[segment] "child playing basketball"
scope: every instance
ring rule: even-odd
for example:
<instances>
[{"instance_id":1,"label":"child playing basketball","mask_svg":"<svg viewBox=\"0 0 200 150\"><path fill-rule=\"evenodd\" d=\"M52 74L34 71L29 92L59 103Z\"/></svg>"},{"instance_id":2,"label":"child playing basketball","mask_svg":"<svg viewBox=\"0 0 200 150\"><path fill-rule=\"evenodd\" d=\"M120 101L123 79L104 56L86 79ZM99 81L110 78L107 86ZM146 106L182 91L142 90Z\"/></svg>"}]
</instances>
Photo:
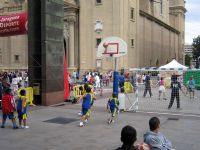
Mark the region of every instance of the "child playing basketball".
<instances>
[{"instance_id":1,"label":"child playing basketball","mask_svg":"<svg viewBox=\"0 0 200 150\"><path fill-rule=\"evenodd\" d=\"M92 105L93 99L97 99L96 98L95 96L91 94L91 89L90 87L86 87L85 92L86 90L86 94L79 99L78 101L81 101L79 100L83 99L82 106L82 115L80 121L80 125L78 126L82 127L84 126L84 122L85 124L90 116L90 109Z\"/></svg>"},{"instance_id":2,"label":"child playing basketball","mask_svg":"<svg viewBox=\"0 0 200 150\"><path fill-rule=\"evenodd\" d=\"M113 121L114 123L114 117L115 119L118 110L119 102L117 96L117 94L115 93L113 93L111 98L109 99L108 104L111 114L111 116L108 120L108 124L112 123Z\"/></svg>"}]
</instances>

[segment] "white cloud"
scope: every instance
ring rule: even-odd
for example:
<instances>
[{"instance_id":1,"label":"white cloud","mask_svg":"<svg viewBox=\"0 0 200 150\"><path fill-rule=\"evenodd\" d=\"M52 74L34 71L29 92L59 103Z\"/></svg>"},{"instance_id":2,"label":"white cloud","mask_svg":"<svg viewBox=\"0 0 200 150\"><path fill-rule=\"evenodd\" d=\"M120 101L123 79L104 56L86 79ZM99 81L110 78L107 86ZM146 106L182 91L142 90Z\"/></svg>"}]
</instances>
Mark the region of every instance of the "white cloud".
<instances>
[{"instance_id":1,"label":"white cloud","mask_svg":"<svg viewBox=\"0 0 200 150\"><path fill-rule=\"evenodd\" d=\"M190 43L190 45L193 41L193 38L196 38L199 34L200 36L200 22L186 22L185 25L185 43Z\"/></svg>"}]
</instances>

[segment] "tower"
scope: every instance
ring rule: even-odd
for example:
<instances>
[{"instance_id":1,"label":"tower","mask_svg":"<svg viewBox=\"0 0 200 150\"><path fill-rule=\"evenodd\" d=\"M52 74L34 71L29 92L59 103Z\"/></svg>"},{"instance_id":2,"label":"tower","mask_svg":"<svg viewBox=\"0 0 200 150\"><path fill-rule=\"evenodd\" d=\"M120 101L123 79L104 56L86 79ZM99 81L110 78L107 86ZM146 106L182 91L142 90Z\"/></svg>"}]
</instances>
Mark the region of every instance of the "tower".
<instances>
[{"instance_id":1,"label":"tower","mask_svg":"<svg viewBox=\"0 0 200 150\"><path fill-rule=\"evenodd\" d=\"M169 7L170 21L170 25L175 28L179 31L180 31L178 44L179 44L178 48L180 49L176 50L175 57L179 62L184 63L184 51L185 35L185 15L186 11L185 6L185 0L169 0Z\"/></svg>"}]
</instances>

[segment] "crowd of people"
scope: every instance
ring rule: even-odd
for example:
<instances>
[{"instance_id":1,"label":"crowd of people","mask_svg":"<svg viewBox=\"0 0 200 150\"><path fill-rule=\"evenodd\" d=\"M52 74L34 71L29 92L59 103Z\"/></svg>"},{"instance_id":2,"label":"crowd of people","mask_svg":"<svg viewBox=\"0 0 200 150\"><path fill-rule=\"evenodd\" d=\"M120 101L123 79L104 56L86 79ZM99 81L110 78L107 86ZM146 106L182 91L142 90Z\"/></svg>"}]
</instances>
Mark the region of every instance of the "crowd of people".
<instances>
[{"instance_id":1,"label":"crowd of people","mask_svg":"<svg viewBox=\"0 0 200 150\"><path fill-rule=\"evenodd\" d=\"M30 127L27 124L27 106L26 91L22 89L20 92L20 96L17 96L16 91L21 87L28 87L28 79L27 72L22 73L18 72L9 73L5 73L0 75L0 85L2 104L2 121L1 128L5 128L7 117L11 120L13 125L13 129L21 128L26 129ZM69 75L69 84L73 85L80 82L84 84L83 89L79 89L82 91L82 95L77 102L80 102L82 99L81 117L79 126L82 127L87 123L91 115L91 110L94 105L94 101L97 99L95 95L95 90L100 90L103 86L107 86L112 79L112 71L105 74L100 73L95 71L91 72L85 72L81 77L75 70L72 75ZM156 150L172 150L172 145L170 141L160 132L160 120L156 117L152 117L149 121L149 131L144 134L144 142L147 149ZM121 140L123 144L116 150L140 150L141 145L134 145L137 139L137 133L134 127L129 126L125 126L121 132ZM171 96L168 108L169 109L172 107L175 97L177 102L177 109L180 109L180 102L179 91L182 90L181 83L177 75L173 74L171 77ZM119 110L118 108L119 104L117 93L113 92L107 103L107 108L111 116L108 119L108 124L114 123ZM119 78L119 84L120 92L124 92L124 81L130 81L135 89L140 78L137 74L131 76L127 73L120 73ZM153 84L151 78L151 74L144 74L141 78L145 88L144 89L143 97L146 97L148 91L151 98L153 96L151 88ZM159 77L158 81L155 86L159 85L158 86L158 92L159 96L158 99L161 100L161 95L165 101L167 100L165 92L165 82L163 77ZM190 98L194 98L195 81L191 75L189 82L188 80L187 85L187 90L190 94ZM17 124L15 118L15 114L18 114L19 123Z\"/></svg>"},{"instance_id":2,"label":"crowd of people","mask_svg":"<svg viewBox=\"0 0 200 150\"><path fill-rule=\"evenodd\" d=\"M77 83L84 83L82 84L87 83L93 85L96 87L104 86L108 86L110 82L112 79L112 71L108 71L107 73L101 73L98 71L95 70L91 71L87 72L89 71L84 72L81 76L78 71L73 71L73 73L68 75L69 84L72 86Z\"/></svg>"}]
</instances>

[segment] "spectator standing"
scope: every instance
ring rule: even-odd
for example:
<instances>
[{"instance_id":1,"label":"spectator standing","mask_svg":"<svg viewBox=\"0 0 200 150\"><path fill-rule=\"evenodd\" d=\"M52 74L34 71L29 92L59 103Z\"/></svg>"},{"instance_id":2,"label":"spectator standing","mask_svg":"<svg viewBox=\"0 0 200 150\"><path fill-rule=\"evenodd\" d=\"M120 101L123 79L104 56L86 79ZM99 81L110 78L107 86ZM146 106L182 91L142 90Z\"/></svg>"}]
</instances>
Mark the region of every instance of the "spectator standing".
<instances>
[{"instance_id":1,"label":"spectator standing","mask_svg":"<svg viewBox=\"0 0 200 150\"><path fill-rule=\"evenodd\" d=\"M125 78L122 72L121 75L119 77L119 84L120 92L123 93L124 93L124 86Z\"/></svg>"},{"instance_id":2,"label":"spectator standing","mask_svg":"<svg viewBox=\"0 0 200 150\"><path fill-rule=\"evenodd\" d=\"M17 103L17 111L18 115L19 123L20 128L27 129L30 127L28 126L27 125L27 105L26 92L23 88L20 92L20 96ZM23 126L22 124L23 121Z\"/></svg>"},{"instance_id":3,"label":"spectator standing","mask_svg":"<svg viewBox=\"0 0 200 150\"><path fill-rule=\"evenodd\" d=\"M101 87L100 82L100 78L97 73L96 75L95 73L95 78L94 76L95 82L95 88L94 86L95 90L100 90Z\"/></svg>"},{"instance_id":4,"label":"spectator standing","mask_svg":"<svg viewBox=\"0 0 200 150\"><path fill-rule=\"evenodd\" d=\"M195 81L192 76L191 76L188 82L188 88L190 95L190 99L193 98L194 100L194 95L195 85Z\"/></svg>"},{"instance_id":5,"label":"spectator standing","mask_svg":"<svg viewBox=\"0 0 200 150\"><path fill-rule=\"evenodd\" d=\"M171 108L174 102L175 97L176 98L177 104L177 109L180 109L180 100L179 93L179 89L181 89L181 87L180 83L177 79L177 76L173 75L172 74L171 89L172 89L171 93L171 97L170 102L168 108L169 110Z\"/></svg>"},{"instance_id":6,"label":"spectator standing","mask_svg":"<svg viewBox=\"0 0 200 150\"><path fill-rule=\"evenodd\" d=\"M76 75L77 75L76 71L73 71L73 76L74 82L75 84L77 79Z\"/></svg>"},{"instance_id":7,"label":"spectator standing","mask_svg":"<svg viewBox=\"0 0 200 150\"><path fill-rule=\"evenodd\" d=\"M13 91L17 91L18 89L18 85L20 81L19 78L18 79L15 73L12 78L11 86Z\"/></svg>"},{"instance_id":8,"label":"spectator standing","mask_svg":"<svg viewBox=\"0 0 200 150\"><path fill-rule=\"evenodd\" d=\"M165 94L165 83L163 79L163 78L162 76L158 83L159 85L159 101L162 93L163 95L163 99L166 100L167 100Z\"/></svg>"},{"instance_id":9,"label":"spectator standing","mask_svg":"<svg viewBox=\"0 0 200 150\"><path fill-rule=\"evenodd\" d=\"M0 100L2 100L3 88L1 80L0 81ZM1 103L0 105L1 106ZM0 107L0 108L1 108L2 107Z\"/></svg>"},{"instance_id":10,"label":"spectator standing","mask_svg":"<svg viewBox=\"0 0 200 150\"><path fill-rule=\"evenodd\" d=\"M18 129L18 125L17 127L16 122L14 115L15 109L16 111L15 102L13 96L11 93L11 89L5 89L5 93L2 98L2 123L1 128L5 128L5 125L7 117L12 121L13 125L13 129Z\"/></svg>"},{"instance_id":11,"label":"spectator standing","mask_svg":"<svg viewBox=\"0 0 200 150\"><path fill-rule=\"evenodd\" d=\"M147 131L144 135L144 142L148 144L149 145L151 149L166 150L172 150L172 145L170 141L160 132L159 133L160 127L160 120L156 117L152 117L149 121L149 125L150 131Z\"/></svg>"},{"instance_id":12,"label":"spectator standing","mask_svg":"<svg viewBox=\"0 0 200 150\"><path fill-rule=\"evenodd\" d=\"M145 88L143 97L147 97L146 96L148 90L149 92L150 97L154 96L152 95L151 86L151 81L150 76L148 73L145 78Z\"/></svg>"}]
</instances>

